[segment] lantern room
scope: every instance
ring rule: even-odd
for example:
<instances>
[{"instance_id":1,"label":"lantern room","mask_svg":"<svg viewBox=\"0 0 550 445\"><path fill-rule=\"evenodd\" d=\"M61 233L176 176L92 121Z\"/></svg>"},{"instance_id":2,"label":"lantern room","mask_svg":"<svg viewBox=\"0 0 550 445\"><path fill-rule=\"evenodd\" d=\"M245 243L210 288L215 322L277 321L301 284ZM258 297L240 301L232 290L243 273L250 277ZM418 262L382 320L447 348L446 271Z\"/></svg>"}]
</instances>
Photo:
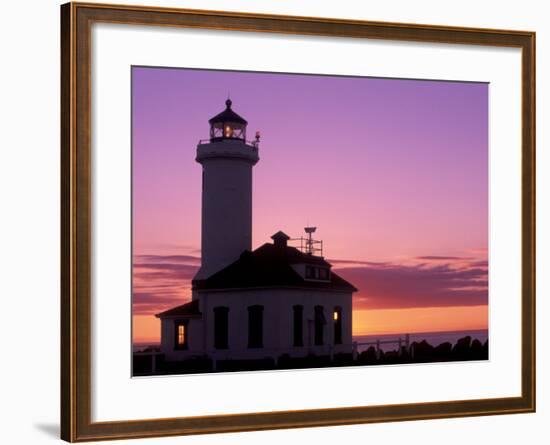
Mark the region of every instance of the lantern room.
<instances>
[{"instance_id":1,"label":"lantern room","mask_svg":"<svg viewBox=\"0 0 550 445\"><path fill-rule=\"evenodd\" d=\"M209 120L210 126L210 137L211 141L217 141L227 139L236 139L244 141L246 140L246 131L247 121L232 110L232 101L228 98L225 103L226 105L226 109Z\"/></svg>"}]
</instances>

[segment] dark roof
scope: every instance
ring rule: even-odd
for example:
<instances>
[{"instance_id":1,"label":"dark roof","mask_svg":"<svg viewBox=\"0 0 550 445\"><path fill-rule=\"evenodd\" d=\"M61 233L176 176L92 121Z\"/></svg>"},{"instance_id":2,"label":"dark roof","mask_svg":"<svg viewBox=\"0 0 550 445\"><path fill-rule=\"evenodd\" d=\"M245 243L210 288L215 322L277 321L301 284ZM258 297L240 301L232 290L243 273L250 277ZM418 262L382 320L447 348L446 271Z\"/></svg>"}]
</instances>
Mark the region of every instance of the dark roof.
<instances>
[{"instance_id":1,"label":"dark roof","mask_svg":"<svg viewBox=\"0 0 550 445\"><path fill-rule=\"evenodd\" d=\"M192 301L157 314L154 315L158 318L177 316L188 317L195 316L199 316L202 314L199 310L199 300L192 300Z\"/></svg>"},{"instance_id":2,"label":"dark roof","mask_svg":"<svg viewBox=\"0 0 550 445\"><path fill-rule=\"evenodd\" d=\"M331 268L331 265L324 258L304 253L293 247L266 243L253 252L245 251L239 259L225 268L206 279L193 281L193 288L199 290L213 290L245 288L286 287L294 287L312 289L321 289L353 292L358 289L335 273L331 272L329 281L316 281L306 280L292 268L292 264L309 264Z\"/></svg>"},{"instance_id":3,"label":"dark roof","mask_svg":"<svg viewBox=\"0 0 550 445\"><path fill-rule=\"evenodd\" d=\"M239 124L247 125L247 121L236 113L231 109L232 102L230 99L226 99L226 109L209 120L209 124L228 122L241 123Z\"/></svg>"}]
</instances>

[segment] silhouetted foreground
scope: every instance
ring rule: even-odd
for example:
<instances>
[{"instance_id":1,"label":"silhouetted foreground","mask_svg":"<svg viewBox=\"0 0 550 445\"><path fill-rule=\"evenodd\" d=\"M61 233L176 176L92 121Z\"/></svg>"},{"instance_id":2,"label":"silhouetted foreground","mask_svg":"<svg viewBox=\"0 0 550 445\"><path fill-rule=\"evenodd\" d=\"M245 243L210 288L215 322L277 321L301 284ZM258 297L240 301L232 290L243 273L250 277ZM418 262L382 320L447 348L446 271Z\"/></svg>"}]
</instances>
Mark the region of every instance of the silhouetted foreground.
<instances>
[{"instance_id":1,"label":"silhouetted foreground","mask_svg":"<svg viewBox=\"0 0 550 445\"><path fill-rule=\"evenodd\" d=\"M351 354L335 354L332 360L328 355L323 356L311 355L301 358L292 358L285 354L280 356L277 361L271 358L256 360L218 360L214 371L213 361L207 357L200 357L177 362L169 362L164 360L164 355L160 354L155 356L155 372L152 372L152 359L151 355L133 354L133 375L137 376L217 372L317 368L328 367L423 363L481 360L488 360L488 340L483 344L478 340L467 336L458 340L455 345L446 342L434 347L424 340L420 342L412 342L409 350L402 346L401 351L395 350L383 352L372 346L357 355L356 360ZM153 349L145 349L144 352L153 352Z\"/></svg>"}]
</instances>

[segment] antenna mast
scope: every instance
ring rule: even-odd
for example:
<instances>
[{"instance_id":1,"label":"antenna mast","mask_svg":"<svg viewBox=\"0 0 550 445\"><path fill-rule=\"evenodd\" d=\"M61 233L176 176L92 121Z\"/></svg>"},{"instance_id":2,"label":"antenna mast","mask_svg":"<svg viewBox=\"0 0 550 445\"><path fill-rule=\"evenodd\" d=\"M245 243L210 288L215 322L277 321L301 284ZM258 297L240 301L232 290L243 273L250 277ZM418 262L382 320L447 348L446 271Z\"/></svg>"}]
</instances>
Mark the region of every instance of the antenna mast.
<instances>
[{"instance_id":1,"label":"antenna mast","mask_svg":"<svg viewBox=\"0 0 550 445\"><path fill-rule=\"evenodd\" d=\"M308 227L303 228L308 235L308 237L306 240L306 246L305 253L312 255L314 251L314 241L312 237L312 234L316 231L316 227L310 227L312 226Z\"/></svg>"}]
</instances>

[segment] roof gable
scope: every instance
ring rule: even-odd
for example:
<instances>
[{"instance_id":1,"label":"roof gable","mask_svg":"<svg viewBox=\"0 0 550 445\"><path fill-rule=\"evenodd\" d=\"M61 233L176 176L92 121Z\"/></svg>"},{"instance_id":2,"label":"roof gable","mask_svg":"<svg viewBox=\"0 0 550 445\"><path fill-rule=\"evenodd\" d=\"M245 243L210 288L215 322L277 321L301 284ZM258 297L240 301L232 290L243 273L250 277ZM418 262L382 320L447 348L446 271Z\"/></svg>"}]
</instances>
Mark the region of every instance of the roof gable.
<instances>
[{"instance_id":1,"label":"roof gable","mask_svg":"<svg viewBox=\"0 0 550 445\"><path fill-rule=\"evenodd\" d=\"M324 258L306 254L293 247L276 245L267 243L252 252L247 251L243 253L239 259L225 268L206 279L193 281L193 288L199 290L216 290L250 288L281 287L294 287L312 289L322 289L349 292L353 292L358 289L335 273L331 272L329 281L312 281L304 279L291 265L296 264L307 264L330 268L331 266Z\"/></svg>"},{"instance_id":2,"label":"roof gable","mask_svg":"<svg viewBox=\"0 0 550 445\"><path fill-rule=\"evenodd\" d=\"M193 300L189 302L175 307L160 313L154 315L158 318L169 317L197 317L202 315L199 309L199 300Z\"/></svg>"}]
</instances>

